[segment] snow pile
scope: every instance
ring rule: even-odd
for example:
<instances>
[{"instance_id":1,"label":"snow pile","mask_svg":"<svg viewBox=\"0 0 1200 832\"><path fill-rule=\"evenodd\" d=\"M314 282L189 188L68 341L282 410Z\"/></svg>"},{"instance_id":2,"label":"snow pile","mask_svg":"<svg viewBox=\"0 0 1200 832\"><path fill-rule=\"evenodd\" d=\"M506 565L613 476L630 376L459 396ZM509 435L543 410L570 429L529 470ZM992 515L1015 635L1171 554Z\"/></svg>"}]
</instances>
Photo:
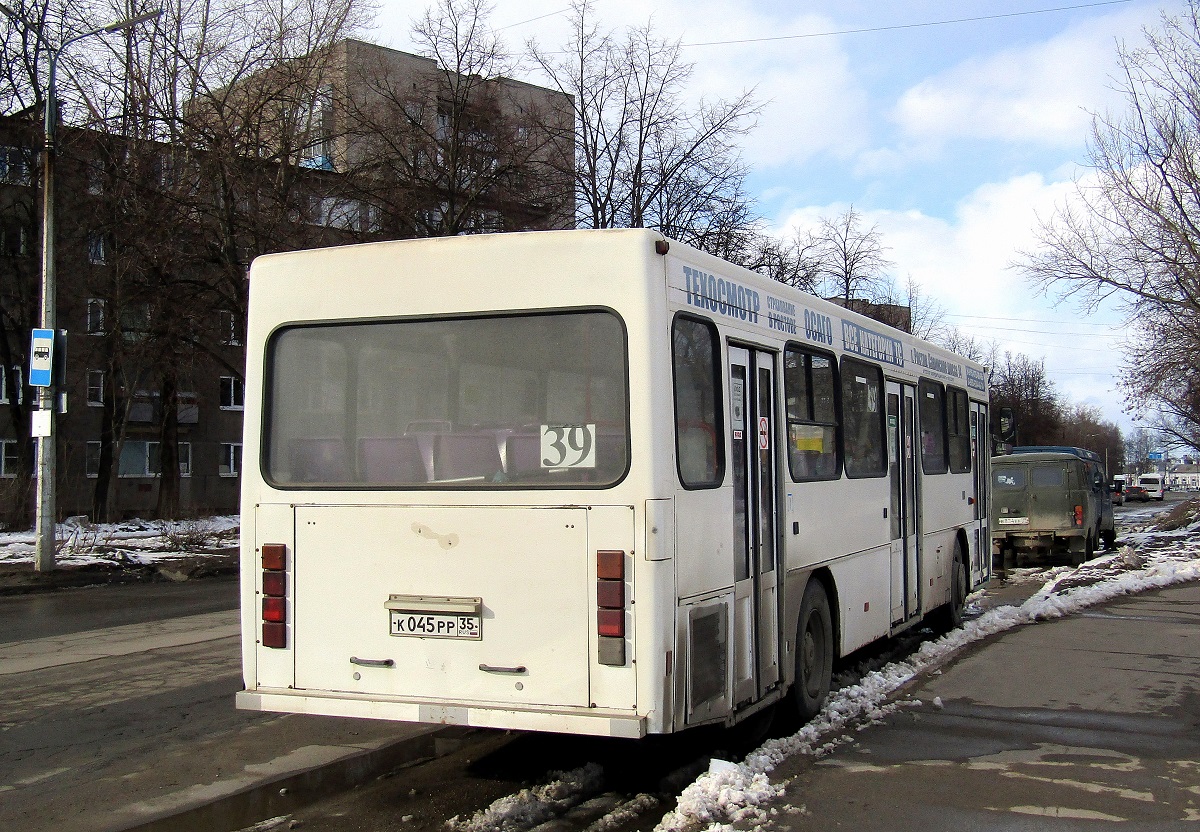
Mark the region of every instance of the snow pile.
<instances>
[{"instance_id":1,"label":"snow pile","mask_svg":"<svg viewBox=\"0 0 1200 832\"><path fill-rule=\"evenodd\" d=\"M515 794L498 799L485 809L477 811L470 819L463 820L456 816L446 821L446 827L454 832L519 832L561 815L601 788L603 779L603 769L599 764L589 763L583 767L567 772L553 772L551 782L532 788L526 788Z\"/></svg>"},{"instance_id":2,"label":"snow pile","mask_svg":"<svg viewBox=\"0 0 1200 832\"><path fill-rule=\"evenodd\" d=\"M1169 548L1142 553L1127 545L1115 554L1086 563L1078 569L1052 569L1049 581L1034 595L1019 606L996 607L939 639L926 642L913 655L866 674L859 682L831 693L822 712L793 736L768 741L739 764L723 763L701 776L681 793L676 809L665 815L655 832L683 832L705 827L710 832L724 832L726 824L744 820L764 822L774 811L768 805L785 787L771 783L767 775L786 759L798 754L821 756L846 740L845 730L878 722L899 708L921 703L888 701L889 696L920 674L930 673L967 646L1001 632L1038 621L1059 618L1125 595L1200 579L1200 522L1183 532L1145 531L1140 537L1145 542L1171 540Z\"/></svg>"},{"instance_id":3,"label":"snow pile","mask_svg":"<svg viewBox=\"0 0 1200 832\"><path fill-rule=\"evenodd\" d=\"M109 564L121 566L143 566L181 558L193 558L225 553L238 546L240 518L234 515L190 520L166 521L133 520L119 523L91 524L84 517L69 518L56 527L57 548L56 561L60 566L83 566L97 564ZM18 532L0 532L0 567L33 562L37 537L33 531Z\"/></svg>"}]
</instances>

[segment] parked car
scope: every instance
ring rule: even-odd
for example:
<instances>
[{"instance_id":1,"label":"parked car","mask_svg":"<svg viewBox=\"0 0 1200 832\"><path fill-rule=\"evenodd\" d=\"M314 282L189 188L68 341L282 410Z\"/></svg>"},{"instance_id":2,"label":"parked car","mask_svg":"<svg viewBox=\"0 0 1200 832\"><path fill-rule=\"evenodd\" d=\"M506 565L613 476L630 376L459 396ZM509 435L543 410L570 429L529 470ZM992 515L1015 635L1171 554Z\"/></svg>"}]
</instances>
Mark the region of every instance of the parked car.
<instances>
[{"instance_id":1,"label":"parked car","mask_svg":"<svg viewBox=\"0 0 1200 832\"><path fill-rule=\"evenodd\" d=\"M1125 491L1125 499L1130 502L1146 502L1152 499L1145 488L1136 484L1131 484L1126 486Z\"/></svg>"},{"instance_id":2,"label":"parked car","mask_svg":"<svg viewBox=\"0 0 1200 832\"><path fill-rule=\"evenodd\" d=\"M1116 479L1110 484L1111 498L1114 506L1124 505L1125 501L1125 481Z\"/></svg>"},{"instance_id":3,"label":"parked car","mask_svg":"<svg viewBox=\"0 0 1200 832\"><path fill-rule=\"evenodd\" d=\"M1056 448L1052 450L1024 450L992 459L991 529L993 557L1005 566L1019 556L1042 556L1066 553L1076 565L1092 558L1101 541L1108 549L1113 546L1116 536L1112 500L1102 463L1093 452L1082 449Z\"/></svg>"}]
</instances>

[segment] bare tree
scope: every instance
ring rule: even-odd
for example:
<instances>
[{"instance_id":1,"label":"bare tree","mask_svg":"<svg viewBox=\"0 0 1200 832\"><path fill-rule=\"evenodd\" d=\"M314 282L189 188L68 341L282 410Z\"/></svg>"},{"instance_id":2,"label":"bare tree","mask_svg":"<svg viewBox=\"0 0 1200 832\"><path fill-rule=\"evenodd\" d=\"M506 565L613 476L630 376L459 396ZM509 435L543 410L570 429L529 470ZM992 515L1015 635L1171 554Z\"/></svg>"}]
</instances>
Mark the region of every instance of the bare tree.
<instances>
[{"instance_id":1,"label":"bare tree","mask_svg":"<svg viewBox=\"0 0 1200 832\"><path fill-rule=\"evenodd\" d=\"M1002 407L1011 407L1017 420L1017 444L1028 445L1057 444L1061 434L1062 406L1053 382L1046 376L1044 360L1035 361L1022 354L1005 352L1004 357L991 369L992 409L997 412Z\"/></svg>"},{"instance_id":2,"label":"bare tree","mask_svg":"<svg viewBox=\"0 0 1200 832\"><path fill-rule=\"evenodd\" d=\"M1119 48L1120 88L1126 103L1123 113L1094 115L1088 157L1092 173L1077 183L1072 200L1041 226L1038 249L1024 253L1019 264L1034 283L1087 310L1112 297L1138 325L1142 337L1129 348L1122 387L1134 412L1157 411L1159 424L1193 448L1200 439L1200 380L1193 357L1200 351L1200 81L1195 70L1200 57L1200 1L1191 0L1180 16L1164 15L1158 30L1144 30L1144 46Z\"/></svg>"},{"instance_id":3,"label":"bare tree","mask_svg":"<svg viewBox=\"0 0 1200 832\"><path fill-rule=\"evenodd\" d=\"M650 24L620 33L604 30L594 18L591 0L578 0L573 5L571 42L560 52L545 51L530 43L531 54L554 88L572 97L574 130L561 156L573 160L578 225L586 228L651 227L724 255L750 239L743 234L758 225L742 188L745 172L734 141L750 129L759 109L751 91L744 92L730 100L702 100L697 104L684 99L694 66L683 59L680 44L660 38Z\"/></svg>"},{"instance_id":4,"label":"bare tree","mask_svg":"<svg viewBox=\"0 0 1200 832\"><path fill-rule=\"evenodd\" d=\"M886 251L877 224L864 229L862 216L851 206L837 217L823 219L817 234L820 241L820 256L824 293L828 297L841 299L847 307L855 299L876 302L887 293L887 270L894 264L886 258Z\"/></svg>"},{"instance_id":5,"label":"bare tree","mask_svg":"<svg viewBox=\"0 0 1200 832\"><path fill-rule=\"evenodd\" d=\"M742 265L759 272L780 282L813 294L820 294L821 267L820 256L821 243L811 230L797 229L790 237L782 238L767 234L757 234L736 260Z\"/></svg>"}]
</instances>

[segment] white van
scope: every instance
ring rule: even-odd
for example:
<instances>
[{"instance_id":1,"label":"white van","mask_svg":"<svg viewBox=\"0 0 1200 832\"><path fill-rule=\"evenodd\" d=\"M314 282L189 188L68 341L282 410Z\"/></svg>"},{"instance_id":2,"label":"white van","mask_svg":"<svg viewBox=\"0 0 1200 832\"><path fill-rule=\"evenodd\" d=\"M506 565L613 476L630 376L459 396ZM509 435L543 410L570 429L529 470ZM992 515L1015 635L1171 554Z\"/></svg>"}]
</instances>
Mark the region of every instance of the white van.
<instances>
[{"instance_id":1,"label":"white van","mask_svg":"<svg viewBox=\"0 0 1200 832\"><path fill-rule=\"evenodd\" d=\"M1148 498L1160 501L1164 501L1165 490L1164 479L1162 475L1158 474L1147 474L1139 477L1138 484L1145 489Z\"/></svg>"}]
</instances>

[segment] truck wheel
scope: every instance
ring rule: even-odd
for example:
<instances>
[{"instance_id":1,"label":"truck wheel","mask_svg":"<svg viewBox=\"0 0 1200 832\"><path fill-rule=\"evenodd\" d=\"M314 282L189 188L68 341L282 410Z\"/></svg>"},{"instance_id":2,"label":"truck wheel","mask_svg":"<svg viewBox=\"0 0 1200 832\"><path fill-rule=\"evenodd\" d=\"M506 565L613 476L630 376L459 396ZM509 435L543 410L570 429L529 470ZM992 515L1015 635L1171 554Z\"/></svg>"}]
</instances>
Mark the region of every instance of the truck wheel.
<instances>
[{"instance_id":1,"label":"truck wheel","mask_svg":"<svg viewBox=\"0 0 1200 832\"><path fill-rule=\"evenodd\" d=\"M798 622L795 662L795 678L791 693L795 712L802 723L808 722L819 712L828 694L831 682L833 654L833 637L832 618L826 592L820 580L809 579L802 602Z\"/></svg>"},{"instance_id":2,"label":"truck wheel","mask_svg":"<svg viewBox=\"0 0 1200 832\"><path fill-rule=\"evenodd\" d=\"M1101 537L1104 543L1106 549L1110 550L1114 548L1116 539L1116 534L1115 529L1110 529L1101 531Z\"/></svg>"}]
</instances>

